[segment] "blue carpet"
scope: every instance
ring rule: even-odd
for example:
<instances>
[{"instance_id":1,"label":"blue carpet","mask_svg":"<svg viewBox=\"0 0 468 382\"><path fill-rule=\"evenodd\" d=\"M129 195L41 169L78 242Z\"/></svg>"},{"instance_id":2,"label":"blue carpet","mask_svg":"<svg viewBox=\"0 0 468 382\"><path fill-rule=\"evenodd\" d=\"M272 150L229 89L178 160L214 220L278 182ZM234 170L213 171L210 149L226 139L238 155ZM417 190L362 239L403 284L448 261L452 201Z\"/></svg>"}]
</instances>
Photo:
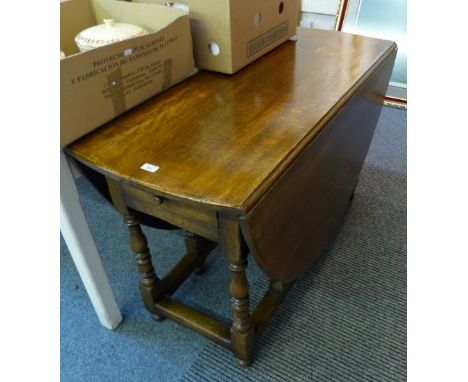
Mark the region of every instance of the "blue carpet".
<instances>
[{"instance_id":1,"label":"blue carpet","mask_svg":"<svg viewBox=\"0 0 468 382\"><path fill-rule=\"evenodd\" d=\"M61 238L61 380L66 381L130 381L229 380L344 380L387 381L404 380L406 376L406 111L384 107L357 189L356 197L342 224L324 252L324 256L293 289L285 302L287 309L282 308L262 340L254 367L246 372L231 367L234 363L231 355L198 335L168 320L155 324L142 304L137 287L137 272L128 245L126 229L119 216L82 177L77 183L84 210L125 321L115 331L109 331L100 325L64 243ZM202 276L192 275L175 295L184 302L215 312L221 318L229 319L230 314L227 263L216 248L208 258L208 272ZM163 275L184 253L183 237L181 231L159 231L143 227L152 251L154 264L159 275ZM258 268L251 260L248 273L254 301L267 287ZM288 309L301 310L301 303L305 310L302 320L294 321L287 314ZM283 374L283 363L292 356L294 371ZM338 307L344 310L343 315L332 314ZM307 329L307 341L299 341ZM314 331L313 324L324 324ZM284 322L291 323L290 333ZM283 358L270 355L282 353ZM216 358L215 365L209 358Z\"/></svg>"}]
</instances>

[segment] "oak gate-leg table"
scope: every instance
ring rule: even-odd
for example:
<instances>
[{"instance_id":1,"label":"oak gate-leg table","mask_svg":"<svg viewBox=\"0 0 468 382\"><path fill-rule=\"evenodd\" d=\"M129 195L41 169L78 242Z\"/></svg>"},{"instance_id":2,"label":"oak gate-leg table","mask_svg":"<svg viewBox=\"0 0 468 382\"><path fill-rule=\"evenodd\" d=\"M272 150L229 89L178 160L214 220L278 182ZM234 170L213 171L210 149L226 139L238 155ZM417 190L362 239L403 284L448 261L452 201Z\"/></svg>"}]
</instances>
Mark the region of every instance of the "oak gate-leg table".
<instances>
[{"instance_id":1,"label":"oak gate-leg table","mask_svg":"<svg viewBox=\"0 0 468 382\"><path fill-rule=\"evenodd\" d=\"M381 109L396 53L394 42L330 31L299 29L297 42L289 41L234 75L201 72L75 142L66 150L70 156L106 179L113 203L122 215L130 234L130 244L140 272L140 290L145 305L155 318L170 318L196 331L233 352L242 366L251 365L254 340L265 327L294 281L316 261L343 215L353 194ZM170 296L193 271L200 268L216 242L229 261L232 322L230 327ZM187 255L164 277L159 277L153 267L146 239L139 222L149 216L186 230ZM269 291L251 314L249 305L249 284L245 274L248 252L271 280Z\"/></svg>"}]
</instances>

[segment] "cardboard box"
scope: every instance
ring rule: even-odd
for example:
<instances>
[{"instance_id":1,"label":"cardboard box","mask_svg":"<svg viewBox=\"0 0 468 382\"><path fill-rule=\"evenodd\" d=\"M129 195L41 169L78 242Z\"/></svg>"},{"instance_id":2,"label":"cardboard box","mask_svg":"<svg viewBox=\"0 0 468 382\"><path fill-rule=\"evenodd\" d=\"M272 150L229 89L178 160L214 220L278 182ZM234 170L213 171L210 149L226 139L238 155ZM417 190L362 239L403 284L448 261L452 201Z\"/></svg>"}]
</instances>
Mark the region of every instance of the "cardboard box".
<instances>
[{"instance_id":1,"label":"cardboard box","mask_svg":"<svg viewBox=\"0 0 468 382\"><path fill-rule=\"evenodd\" d=\"M298 22L298 0L179 0L175 1L159 0L133 0L133 2L165 4L178 7L188 7L190 15L196 65L200 68L226 73L234 73L273 49L295 35Z\"/></svg>"},{"instance_id":2,"label":"cardboard box","mask_svg":"<svg viewBox=\"0 0 468 382\"><path fill-rule=\"evenodd\" d=\"M183 11L154 4L140 4L111 0L69 0L61 2L61 50L68 56L61 61L61 148L120 114L193 74L195 70L189 19ZM118 22L132 23L148 29L150 34L80 53L74 42L74 37L82 30L102 22L103 18L113 18Z\"/></svg>"}]
</instances>

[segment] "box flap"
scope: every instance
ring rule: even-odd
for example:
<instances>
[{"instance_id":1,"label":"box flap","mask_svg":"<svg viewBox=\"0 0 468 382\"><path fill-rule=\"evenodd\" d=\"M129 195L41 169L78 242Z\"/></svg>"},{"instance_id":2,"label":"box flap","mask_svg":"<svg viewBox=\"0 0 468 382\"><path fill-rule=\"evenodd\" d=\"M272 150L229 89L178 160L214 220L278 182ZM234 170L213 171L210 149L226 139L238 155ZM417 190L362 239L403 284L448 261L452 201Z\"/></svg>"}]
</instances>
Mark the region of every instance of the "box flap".
<instances>
[{"instance_id":1,"label":"box flap","mask_svg":"<svg viewBox=\"0 0 468 382\"><path fill-rule=\"evenodd\" d=\"M92 8L89 0L69 0L67 1L61 1L60 6L60 49L68 56L79 52L74 40L75 36L83 30L88 28L96 24Z\"/></svg>"}]
</instances>

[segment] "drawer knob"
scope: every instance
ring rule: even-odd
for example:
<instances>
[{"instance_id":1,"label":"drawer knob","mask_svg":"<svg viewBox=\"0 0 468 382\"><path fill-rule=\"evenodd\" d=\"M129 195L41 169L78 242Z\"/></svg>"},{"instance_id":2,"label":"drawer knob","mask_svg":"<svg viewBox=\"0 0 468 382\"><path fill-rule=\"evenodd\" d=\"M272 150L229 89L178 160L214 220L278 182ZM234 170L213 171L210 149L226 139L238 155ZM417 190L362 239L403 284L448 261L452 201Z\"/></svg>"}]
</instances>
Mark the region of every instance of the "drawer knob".
<instances>
[{"instance_id":1,"label":"drawer knob","mask_svg":"<svg viewBox=\"0 0 468 382\"><path fill-rule=\"evenodd\" d=\"M163 198L159 196L155 195L153 197L155 201L156 205L161 205L163 202Z\"/></svg>"}]
</instances>

